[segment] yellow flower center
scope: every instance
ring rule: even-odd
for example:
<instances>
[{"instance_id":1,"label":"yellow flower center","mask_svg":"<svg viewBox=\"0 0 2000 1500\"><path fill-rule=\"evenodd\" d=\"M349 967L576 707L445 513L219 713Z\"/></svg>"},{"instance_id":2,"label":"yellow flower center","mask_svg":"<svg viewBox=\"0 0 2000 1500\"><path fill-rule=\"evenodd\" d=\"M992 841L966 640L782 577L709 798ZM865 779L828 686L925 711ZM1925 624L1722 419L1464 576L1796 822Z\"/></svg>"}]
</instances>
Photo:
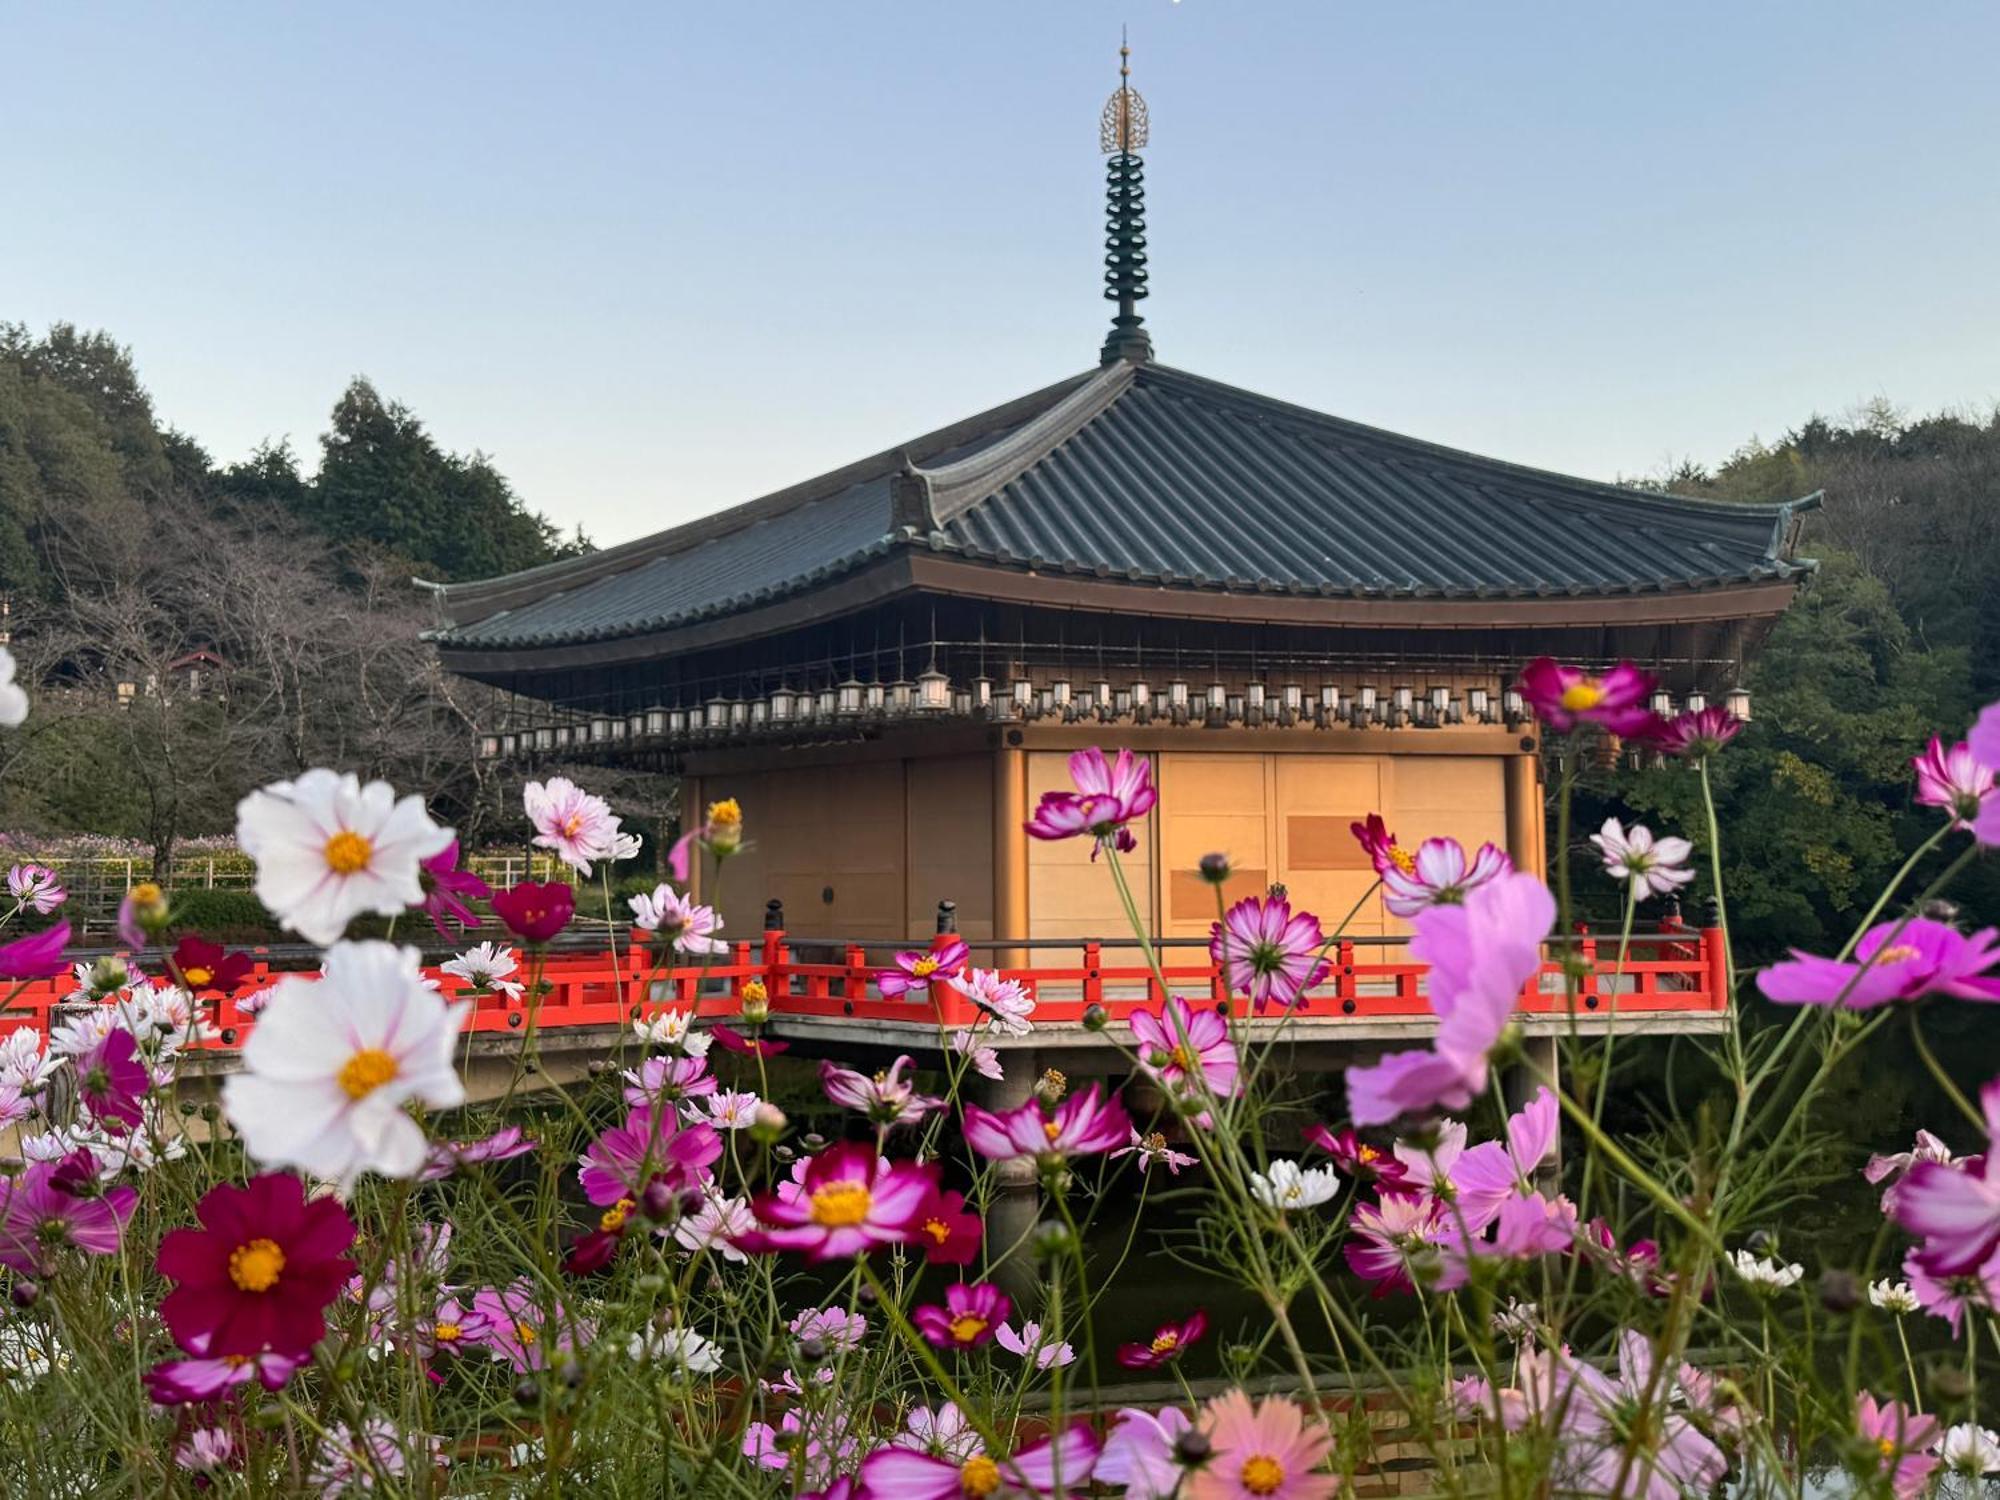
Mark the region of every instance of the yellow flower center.
<instances>
[{"instance_id":1,"label":"yellow flower center","mask_svg":"<svg viewBox=\"0 0 2000 1500\"><path fill-rule=\"evenodd\" d=\"M158 884L151 882L143 882L132 887L128 893L133 905L140 907L150 907L159 905L163 899L163 890Z\"/></svg>"},{"instance_id":2,"label":"yellow flower center","mask_svg":"<svg viewBox=\"0 0 2000 1500\"><path fill-rule=\"evenodd\" d=\"M1879 966L1905 962L1920 956L1920 950L1912 944L1897 944L1879 949L1874 956L1874 964Z\"/></svg>"},{"instance_id":3,"label":"yellow flower center","mask_svg":"<svg viewBox=\"0 0 2000 1500\"><path fill-rule=\"evenodd\" d=\"M352 1099L359 1101L396 1077L399 1071L397 1060L389 1053L379 1048L368 1048L357 1052L341 1067L337 1076L341 1088Z\"/></svg>"},{"instance_id":4,"label":"yellow flower center","mask_svg":"<svg viewBox=\"0 0 2000 1500\"><path fill-rule=\"evenodd\" d=\"M627 1197L620 1199L600 1216L600 1228L606 1233L616 1233L623 1229L632 1210L636 1205L635 1200Z\"/></svg>"},{"instance_id":5,"label":"yellow flower center","mask_svg":"<svg viewBox=\"0 0 2000 1500\"><path fill-rule=\"evenodd\" d=\"M949 1331L954 1341L961 1343L970 1343L986 1330L989 1325L985 1318L972 1314L964 1314L953 1320L949 1325Z\"/></svg>"},{"instance_id":6,"label":"yellow flower center","mask_svg":"<svg viewBox=\"0 0 2000 1500\"><path fill-rule=\"evenodd\" d=\"M1598 705L1605 695L1605 690L1600 680L1594 677L1584 677L1571 684L1563 691L1560 701L1563 708L1571 712L1586 711Z\"/></svg>"},{"instance_id":7,"label":"yellow flower center","mask_svg":"<svg viewBox=\"0 0 2000 1500\"><path fill-rule=\"evenodd\" d=\"M208 968L198 965L186 968L182 971L184 979L192 986L202 986L207 984L213 979L213 972Z\"/></svg>"},{"instance_id":8,"label":"yellow flower center","mask_svg":"<svg viewBox=\"0 0 2000 1500\"><path fill-rule=\"evenodd\" d=\"M866 1218L872 1203L872 1194L867 1185L854 1181L838 1181L819 1188L812 1194L810 1211L813 1222L827 1228L850 1227L862 1223Z\"/></svg>"},{"instance_id":9,"label":"yellow flower center","mask_svg":"<svg viewBox=\"0 0 2000 1500\"><path fill-rule=\"evenodd\" d=\"M1168 1148L1168 1143L1163 1133L1155 1131L1145 1137L1142 1144L1145 1150L1152 1153L1164 1152Z\"/></svg>"},{"instance_id":10,"label":"yellow flower center","mask_svg":"<svg viewBox=\"0 0 2000 1500\"><path fill-rule=\"evenodd\" d=\"M950 1238L950 1227L940 1219L933 1217L925 1221L921 1228L921 1232L929 1236L937 1246L944 1246Z\"/></svg>"},{"instance_id":11,"label":"yellow flower center","mask_svg":"<svg viewBox=\"0 0 2000 1500\"><path fill-rule=\"evenodd\" d=\"M261 1293L269 1290L277 1283L286 1263L286 1258L280 1246L270 1239L259 1237L239 1246L230 1253L227 1272L235 1286L240 1290Z\"/></svg>"},{"instance_id":12,"label":"yellow flower center","mask_svg":"<svg viewBox=\"0 0 2000 1500\"><path fill-rule=\"evenodd\" d=\"M1392 847L1387 850L1388 859L1405 875L1412 875L1415 871L1415 856L1409 851L1400 847Z\"/></svg>"},{"instance_id":13,"label":"yellow flower center","mask_svg":"<svg viewBox=\"0 0 2000 1500\"><path fill-rule=\"evenodd\" d=\"M1283 1468L1275 1458L1267 1455L1254 1455L1245 1462L1240 1471L1240 1480L1244 1489L1255 1495L1268 1495L1277 1491L1283 1483L1285 1476Z\"/></svg>"},{"instance_id":14,"label":"yellow flower center","mask_svg":"<svg viewBox=\"0 0 2000 1500\"><path fill-rule=\"evenodd\" d=\"M707 812L707 818L710 824L727 825L740 825L742 821L742 813L738 800L731 798L711 803Z\"/></svg>"},{"instance_id":15,"label":"yellow flower center","mask_svg":"<svg viewBox=\"0 0 2000 1500\"><path fill-rule=\"evenodd\" d=\"M372 856L372 846L368 838L350 830L344 830L335 834L325 842L323 853L326 864L333 873L344 876L352 875L366 868Z\"/></svg>"},{"instance_id":16,"label":"yellow flower center","mask_svg":"<svg viewBox=\"0 0 2000 1500\"><path fill-rule=\"evenodd\" d=\"M1151 1342L1150 1347L1153 1353L1167 1353L1178 1348L1180 1340L1178 1333L1171 1331L1164 1331L1156 1336Z\"/></svg>"},{"instance_id":17,"label":"yellow flower center","mask_svg":"<svg viewBox=\"0 0 2000 1500\"><path fill-rule=\"evenodd\" d=\"M754 1002L763 1002L768 1000L768 991L764 981L752 979L745 982L741 990L741 995L744 1000Z\"/></svg>"},{"instance_id":18,"label":"yellow flower center","mask_svg":"<svg viewBox=\"0 0 2000 1500\"><path fill-rule=\"evenodd\" d=\"M1886 1436L1877 1440L1876 1448L1881 1457L1885 1459L1895 1458L1899 1450L1895 1440Z\"/></svg>"},{"instance_id":19,"label":"yellow flower center","mask_svg":"<svg viewBox=\"0 0 2000 1500\"><path fill-rule=\"evenodd\" d=\"M537 1327L525 1322L515 1321L514 1330L518 1342L524 1346L531 1346L537 1343L539 1337Z\"/></svg>"},{"instance_id":20,"label":"yellow flower center","mask_svg":"<svg viewBox=\"0 0 2000 1500\"><path fill-rule=\"evenodd\" d=\"M1357 1153L1357 1160L1361 1163L1371 1163L1378 1159L1380 1152L1372 1146L1363 1144L1359 1147Z\"/></svg>"},{"instance_id":21,"label":"yellow flower center","mask_svg":"<svg viewBox=\"0 0 2000 1500\"><path fill-rule=\"evenodd\" d=\"M1185 1072L1192 1071L1196 1068L1196 1063L1185 1044L1175 1046L1171 1053L1170 1060L1171 1065Z\"/></svg>"},{"instance_id":22,"label":"yellow flower center","mask_svg":"<svg viewBox=\"0 0 2000 1500\"><path fill-rule=\"evenodd\" d=\"M440 1343L449 1343L458 1341L462 1336L462 1327L457 1322L440 1322L434 1324L434 1339Z\"/></svg>"},{"instance_id":23,"label":"yellow flower center","mask_svg":"<svg viewBox=\"0 0 2000 1500\"><path fill-rule=\"evenodd\" d=\"M920 978L926 978L936 971L939 966L938 962L934 957L926 956L916 961L912 968L913 976Z\"/></svg>"},{"instance_id":24,"label":"yellow flower center","mask_svg":"<svg viewBox=\"0 0 2000 1500\"><path fill-rule=\"evenodd\" d=\"M963 1493L968 1496L982 1497L993 1494L1000 1487L1001 1477L998 1465L989 1457L979 1455L966 1462L962 1467L960 1475L960 1486Z\"/></svg>"},{"instance_id":25,"label":"yellow flower center","mask_svg":"<svg viewBox=\"0 0 2000 1500\"><path fill-rule=\"evenodd\" d=\"M1041 1126L1046 1139L1052 1144L1056 1141L1061 1131L1060 1124L1054 1120L1045 1120Z\"/></svg>"},{"instance_id":26,"label":"yellow flower center","mask_svg":"<svg viewBox=\"0 0 2000 1500\"><path fill-rule=\"evenodd\" d=\"M575 839L583 825L583 816L579 813L573 813L561 823L561 832L565 838Z\"/></svg>"}]
</instances>

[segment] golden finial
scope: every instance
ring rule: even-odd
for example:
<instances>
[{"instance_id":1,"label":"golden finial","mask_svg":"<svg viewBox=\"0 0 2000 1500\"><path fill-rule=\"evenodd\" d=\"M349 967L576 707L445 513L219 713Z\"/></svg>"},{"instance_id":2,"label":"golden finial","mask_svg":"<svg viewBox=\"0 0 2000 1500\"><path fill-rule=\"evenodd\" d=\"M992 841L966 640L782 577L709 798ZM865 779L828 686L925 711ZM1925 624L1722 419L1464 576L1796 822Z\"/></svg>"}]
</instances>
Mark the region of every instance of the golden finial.
<instances>
[{"instance_id":1,"label":"golden finial","mask_svg":"<svg viewBox=\"0 0 2000 1500\"><path fill-rule=\"evenodd\" d=\"M1129 38L1121 28L1120 67L1120 85L1107 102L1100 117L1100 148L1105 154L1127 154L1145 147L1148 142L1148 111L1143 97L1129 85Z\"/></svg>"}]
</instances>

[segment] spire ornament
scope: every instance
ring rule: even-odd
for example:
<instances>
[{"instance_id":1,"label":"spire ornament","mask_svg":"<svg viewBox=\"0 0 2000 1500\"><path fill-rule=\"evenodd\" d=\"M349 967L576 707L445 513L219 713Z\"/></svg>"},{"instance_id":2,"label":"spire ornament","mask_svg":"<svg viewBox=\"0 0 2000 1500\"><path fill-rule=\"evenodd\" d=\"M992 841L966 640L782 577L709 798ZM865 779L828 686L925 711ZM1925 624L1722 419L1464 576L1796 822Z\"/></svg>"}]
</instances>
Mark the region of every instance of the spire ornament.
<instances>
[{"instance_id":1,"label":"spire ornament","mask_svg":"<svg viewBox=\"0 0 2000 1500\"><path fill-rule=\"evenodd\" d=\"M1101 362L1107 366L1123 359L1142 364L1153 358L1151 341L1136 310L1136 302L1147 295L1146 245L1144 211L1143 162L1137 152L1149 143L1149 113L1143 97L1129 85L1129 45L1121 38L1120 85L1107 101L1100 116L1100 148L1107 156L1105 298L1118 303L1118 313L1101 351Z\"/></svg>"}]
</instances>

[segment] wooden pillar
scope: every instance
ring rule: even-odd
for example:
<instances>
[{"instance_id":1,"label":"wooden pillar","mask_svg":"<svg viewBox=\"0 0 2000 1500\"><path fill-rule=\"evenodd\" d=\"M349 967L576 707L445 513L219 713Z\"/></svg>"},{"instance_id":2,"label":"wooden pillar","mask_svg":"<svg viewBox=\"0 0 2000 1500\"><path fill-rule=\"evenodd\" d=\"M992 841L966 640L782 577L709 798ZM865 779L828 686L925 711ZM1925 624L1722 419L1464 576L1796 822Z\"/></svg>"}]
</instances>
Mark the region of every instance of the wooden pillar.
<instances>
[{"instance_id":1,"label":"wooden pillar","mask_svg":"<svg viewBox=\"0 0 2000 1500\"><path fill-rule=\"evenodd\" d=\"M1541 784L1539 755L1531 749L1508 757L1505 762L1505 807L1508 852L1517 869L1546 878L1545 824L1546 818Z\"/></svg>"},{"instance_id":2,"label":"wooden pillar","mask_svg":"<svg viewBox=\"0 0 2000 1500\"><path fill-rule=\"evenodd\" d=\"M993 935L1000 939L1029 937L1027 850L1027 752L1015 745L1001 745L994 753L993 910ZM1027 949L999 949L992 960L1000 968L1018 968L1027 965Z\"/></svg>"},{"instance_id":3,"label":"wooden pillar","mask_svg":"<svg viewBox=\"0 0 2000 1500\"><path fill-rule=\"evenodd\" d=\"M680 784L680 834L685 833L700 826L704 818L700 778L683 775ZM689 860L689 878L687 884L687 894L690 900L699 900L703 862L697 850Z\"/></svg>"}]
</instances>

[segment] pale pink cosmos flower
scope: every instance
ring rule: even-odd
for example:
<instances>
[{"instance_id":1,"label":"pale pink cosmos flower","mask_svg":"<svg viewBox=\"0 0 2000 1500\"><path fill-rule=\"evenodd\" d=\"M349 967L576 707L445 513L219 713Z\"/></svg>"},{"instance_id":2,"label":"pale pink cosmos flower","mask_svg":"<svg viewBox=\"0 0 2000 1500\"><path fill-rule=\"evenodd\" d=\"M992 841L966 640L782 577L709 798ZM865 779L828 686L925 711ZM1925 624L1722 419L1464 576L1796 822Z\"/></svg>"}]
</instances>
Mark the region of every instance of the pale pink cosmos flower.
<instances>
[{"instance_id":1,"label":"pale pink cosmos flower","mask_svg":"<svg viewBox=\"0 0 2000 1500\"><path fill-rule=\"evenodd\" d=\"M709 906L697 903L662 882L652 893L636 895L629 899L634 928L653 933L670 944L674 951L685 954L713 955L728 953L729 943L714 936L724 925L721 917Z\"/></svg>"},{"instance_id":2,"label":"pale pink cosmos flower","mask_svg":"<svg viewBox=\"0 0 2000 1500\"><path fill-rule=\"evenodd\" d=\"M1893 1215L1898 1187L1904 1177L1918 1162L1930 1162L1948 1166L1960 1166L1962 1162L1943 1140L1927 1130L1918 1129L1910 1151L1891 1154L1872 1154L1862 1171L1863 1179L1872 1185L1886 1183L1881 1200L1884 1215Z\"/></svg>"},{"instance_id":3,"label":"pale pink cosmos flower","mask_svg":"<svg viewBox=\"0 0 2000 1500\"><path fill-rule=\"evenodd\" d=\"M931 1113L945 1108L945 1100L920 1094L906 1075L914 1065L911 1057L906 1054L898 1056L889 1068L870 1077L829 1060L821 1061L820 1078L825 1095L835 1104L858 1111L879 1125L915 1124Z\"/></svg>"},{"instance_id":4,"label":"pale pink cosmos flower","mask_svg":"<svg viewBox=\"0 0 2000 1500\"><path fill-rule=\"evenodd\" d=\"M16 910L31 910L41 915L50 914L67 900L68 893L53 870L39 864L23 863L12 866L7 875L7 887L16 903Z\"/></svg>"},{"instance_id":5,"label":"pale pink cosmos flower","mask_svg":"<svg viewBox=\"0 0 2000 1500\"><path fill-rule=\"evenodd\" d=\"M1013 1037L1027 1036L1034 1030L1030 1018L1036 1007L1036 1002L1021 981L1005 978L995 970L967 968L950 976L948 983L989 1017L992 1030Z\"/></svg>"},{"instance_id":6,"label":"pale pink cosmos flower","mask_svg":"<svg viewBox=\"0 0 2000 1500\"><path fill-rule=\"evenodd\" d=\"M1632 900L1642 900L1654 895L1666 895L1694 880L1694 871L1686 866L1693 850L1690 841L1675 836L1656 838L1646 826L1636 823L1627 831L1615 817L1606 819L1599 833L1590 836L1590 840L1600 848L1606 872L1620 883L1629 883Z\"/></svg>"},{"instance_id":7,"label":"pale pink cosmos flower","mask_svg":"<svg viewBox=\"0 0 2000 1500\"><path fill-rule=\"evenodd\" d=\"M1196 1010L1181 998L1169 996L1157 1012L1136 1008L1127 1019L1133 1034L1140 1068L1182 1104L1201 1101L1204 1097L1230 1098L1238 1091L1239 1065L1235 1048L1228 1035L1227 1023L1211 1009Z\"/></svg>"},{"instance_id":8,"label":"pale pink cosmos flower","mask_svg":"<svg viewBox=\"0 0 2000 1500\"><path fill-rule=\"evenodd\" d=\"M1509 1197L1532 1186L1535 1173L1555 1152L1559 1131L1559 1104L1553 1092L1543 1085L1524 1108L1506 1121L1506 1142L1486 1142L1465 1152L1449 1170L1457 1211L1475 1232L1488 1226Z\"/></svg>"},{"instance_id":9,"label":"pale pink cosmos flower","mask_svg":"<svg viewBox=\"0 0 2000 1500\"><path fill-rule=\"evenodd\" d=\"M951 1034L950 1043L954 1051L966 1058L971 1070L993 1081L1003 1081L1004 1073L998 1051L994 1048L982 1044L973 1030L963 1028Z\"/></svg>"},{"instance_id":10,"label":"pale pink cosmos flower","mask_svg":"<svg viewBox=\"0 0 2000 1500\"><path fill-rule=\"evenodd\" d=\"M552 850L560 860L588 878L595 862L613 860L617 855L620 822L603 799L585 791L565 777L552 777L546 782L526 782L523 791L524 811L536 830L534 845Z\"/></svg>"},{"instance_id":11,"label":"pale pink cosmos flower","mask_svg":"<svg viewBox=\"0 0 2000 1500\"><path fill-rule=\"evenodd\" d=\"M1124 1487L1125 1500L1170 1500L1187 1473L1175 1448L1181 1437L1193 1428L1192 1418L1180 1408L1168 1407L1154 1413L1131 1407L1120 1409L1093 1475L1098 1483Z\"/></svg>"},{"instance_id":12,"label":"pale pink cosmos flower","mask_svg":"<svg viewBox=\"0 0 2000 1500\"><path fill-rule=\"evenodd\" d=\"M995 1340L1005 1350L1025 1360L1030 1360L1038 1370L1067 1366L1076 1360L1076 1352L1070 1343L1056 1339L1034 1320L1021 1322L1018 1330L1010 1323L1002 1323L995 1334Z\"/></svg>"},{"instance_id":13,"label":"pale pink cosmos flower","mask_svg":"<svg viewBox=\"0 0 2000 1500\"><path fill-rule=\"evenodd\" d=\"M1953 827L1970 827L1995 784L1995 770L1979 761L1968 743L1961 742L1948 747L1934 735L1924 753L1912 759L1916 780L1915 802L1948 810Z\"/></svg>"},{"instance_id":14,"label":"pale pink cosmos flower","mask_svg":"<svg viewBox=\"0 0 2000 1500\"><path fill-rule=\"evenodd\" d=\"M1197 1164L1198 1158L1175 1149L1163 1134L1157 1131L1143 1136L1133 1127L1128 1145L1110 1153L1112 1160L1136 1154L1139 1158L1138 1165L1142 1171L1147 1171L1155 1164L1166 1166L1170 1174L1177 1176L1182 1168Z\"/></svg>"},{"instance_id":15,"label":"pale pink cosmos flower","mask_svg":"<svg viewBox=\"0 0 2000 1500\"><path fill-rule=\"evenodd\" d=\"M736 1237L756 1230L756 1218L747 1200L723 1195L711 1185L704 1193L699 1208L683 1215L673 1224L672 1237L684 1249L690 1252L705 1250L719 1254L726 1260L742 1262L748 1258L733 1242Z\"/></svg>"},{"instance_id":16,"label":"pale pink cosmos flower","mask_svg":"<svg viewBox=\"0 0 2000 1500\"><path fill-rule=\"evenodd\" d=\"M1211 929L1210 957L1223 967L1230 989L1247 995L1259 1014L1272 1002L1291 1007L1324 978L1330 967L1322 955L1327 942L1317 917L1307 911L1294 912L1288 899L1250 897L1235 903Z\"/></svg>"},{"instance_id":17,"label":"pale pink cosmos flower","mask_svg":"<svg viewBox=\"0 0 2000 1500\"><path fill-rule=\"evenodd\" d=\"M1870 1472L1887 1478L1896 1500L1913 1500L1922 1493L1940 1461L1930 1450L1937 1441L1941 1425L1935 1416L1914 1413L1900 1401L1877 1402L1872 1393L1863 1390L1856 1400L1856 1424L1858 1435L1873 1449Z\"/></svg>"},{"instance_id":18,"label":"pale pink cosmos flower","mask_svg":"<svg viewBox=\"0 0 2000 1500\"><path fill-rule=\"evenodd\" d=\"M1617 1493L1635 1500L1677 1500L1688 1491L1707 1493L1720 1483L1729 1468L1725 1454L1683 1413L1668 1406L1674 1383L1653 1380L1656 1351L1644 1334L1629 1329L1620 1336L1616 1378L1581 1360L1562 1359L1569 1385L1558 1405L1563 1449L1554 1476L1558 1490L1595 1494ZM1649 1434L1645 1443L1634 1443L1633 1431Z\"/></svg>"},{"instance_id":19,"label":"pale pink cosmos flower","mask_svg":"<svg viewBox=\"0 0 2000 1500\"><path fill-rule=\"evenodd\" d=\"M1132 1123L1118 1098L1105 1095L1101 1085L1094 1084L1084 1092L1067 1095L1051 1115L1045 1115L1040 1103L1032 1099L1015 1109L999 1115L972 1104L965 1108L963 1130L967 1145L994 1161L1017 1159L1058 1160L1066 1156L1105 1153L1126 1142Z\"/></svg>"},{"instance_id":20,"label":"pale pink cosmos flower","mask_svg":"<svg viewBox=\"0 0 2000 1500\"><path fill-rule=\"evenodd\" d=\"M747 1129L756 1122L757 1111L762 1101L756 1093L748 1091L720 1090L689 1100L682 1105L683 1116L691 1122L705 1123L719 1130L733 1131Z\"/></svg>"},{"instance_id":21,"label":"pale pink cosmos flower","mask_svg":"<svg viewBox=\"0 0 2000 1500\"><path fill-rule=\"evenodd\" d=\"M1444 1231L1445 1206L1438 1200L1400 1191L1383 1191L1374 1203L1356 1205L1351 1218L1351 1232L1344 1248L1345 1259L1356 1274L1373 1284L1372 1295L1380 1298L1434 1279L1443 1266L1439 1248Z\"/></svg>"},{"instance_id":22,"label":"pale pink cosmos flower","mask_svg":"<svg viewBox=\"0 0 2000 1500\"><path fill-rule=\"evenodd\" d=\"M1921 1249L1908 1252L1902 1265L1910 1293L1924 1312L1947 1322L1954 1337L1962 1335L1967 1315L1987 1315L2000 1308L2000 1248L1996 1248L1982 1261L1964 1271L1934 1274L1926 1267Z\"/></svg>"},{"instance_id":23,"label":"pale pink cosmos flower","mask_svg":"<svg viewBox=\"0 0 2000 1500\"><path fill-rule=\"evenodd\" d=\"M892 1445L916 1450L963 1463L981 1451L982 1441L970 1421L954 1402L946 1401L934 1411L930 1407L916 1406L908 1413L904 1430L891 1439Z\"/></svg>"},{"instance_id":24,"label":"pale pink cosmos flower","mask_svg":"<svg viewBox=\"0 0 2000 1500\"><path fill-rule=\"evenodd\" d=\"M177 1467L190 1472L203 1475L216 1473L230 1466L236 1455L235 1439L226 1427L194 1428L185 1440L176 1446L174 1456Z\"/></svg>"},{"instance_id":25,"label":"pale pink cosmos flower","mask_svg":"<svg viewBox=\"0 0 2000 1500\"><path fill-rule=\"evenodd\" d=\"M1417 918L1410 956L1430 966L1428 1001L1440 1020L1431 1049L1393 1053L1371 1066L1347 1070L1351 1120L1358 1126L1385 1124L1401 1115L1436 1108L1462 1110L1488 1086L1487 1055L1507 1027L1523 986L1540 971L1542 943L1554 921L1556 907L1546 887L1531 874L1505 874L1469 892L1463 904L1429 908Z\"/></svg>"},{"instance_id":26,"label":"pale pink cosmos flower","mask_svg":"<svg viewBox=\"0 0 2000 1500\"><path fill-rule=\"evenodd\" d=\"M799 1340L818 1339L831 1351L851 1350L859 1346L867 1331L866 1315L835 1307L805 1309L788 1323L788 1330Z\"/></svg>"},{"instance_id":27,"label":"pale pink cosmos flower","mask_svg":"<svg viewBox=\"0 0 2000 1500\"><path fill-rule=\"evenodd\" d=\"M1408 919L1430 907L1462 904L1469 893L1513 871L1511 858L1494 844L1484 842L1470 859L1457 839L1432 837L1419 846L1407 870L1397 861L1381 875L1385 905L1392 914Z\"/></svg>"},{"instance_id":28,"label":"pale pink cosmos flower","mask_svg":"<svg viewBox=\"0 0 2000 1500\"><path fill-rule=\"evenodd\" d=\"M1339 1476L1323 1471L1333 1443L1323 1418L1284 1396L1271 1396L1256 1404L1238 1388L1208 1401L1201 1410L1198 1429L1210 1440L1209 1460L1188 1475L1185 1492L1189 1500L1330 1500L1342 1486Z\"/></svg>"}]
</instances>

